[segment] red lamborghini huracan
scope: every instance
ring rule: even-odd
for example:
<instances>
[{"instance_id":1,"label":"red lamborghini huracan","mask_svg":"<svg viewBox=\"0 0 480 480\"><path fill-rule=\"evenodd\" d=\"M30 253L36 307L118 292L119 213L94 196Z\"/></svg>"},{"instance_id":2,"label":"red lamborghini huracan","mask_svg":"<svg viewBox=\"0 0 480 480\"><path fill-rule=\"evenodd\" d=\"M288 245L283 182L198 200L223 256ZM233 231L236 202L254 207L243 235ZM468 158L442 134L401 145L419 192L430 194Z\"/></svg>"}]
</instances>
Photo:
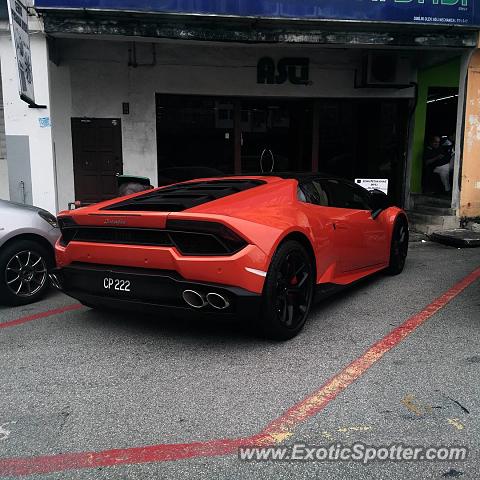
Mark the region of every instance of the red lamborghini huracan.
<instances>
[{"instance_id":1,"label":"red lamborghini huracan","mask_svg":"<svg viewBox=\"0 0 480 480\"><path fill-rule=\"evenodd\" d=\"M64 292L90 307L159 311L165 308L171 311L221 315L225 318L237 317L249 322L270 338L287 339L296 335L302 328L308 316L315 293L326 294L380 270L396 275L403 270L408 250L408 224L406 214L400 209L389 205L386 195L378 191L369 192L352 182L323 175L281 175L275 176L242 176L195 180L135 194L60 214L58 219L62 235L56 246L57 269L51 275L53 283Z\"/></svg>"}]
</instances>

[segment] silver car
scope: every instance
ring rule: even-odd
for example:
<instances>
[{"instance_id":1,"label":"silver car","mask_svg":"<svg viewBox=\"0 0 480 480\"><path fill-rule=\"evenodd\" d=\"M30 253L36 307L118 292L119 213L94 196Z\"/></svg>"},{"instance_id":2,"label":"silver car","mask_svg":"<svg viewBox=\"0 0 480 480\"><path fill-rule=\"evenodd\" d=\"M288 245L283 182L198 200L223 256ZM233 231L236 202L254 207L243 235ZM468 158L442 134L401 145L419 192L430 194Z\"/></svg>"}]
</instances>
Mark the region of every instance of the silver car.
<instances>
[{"instance_id":1,"label":"silver car","mask_svg":"<svg viewBox=\"0 0 480 480\"><path fill-rule=\"evenodd\" d=\"M49 287L48 272L55 264L54 245L60 234L55 217L47 211L36 207L0 200L0 303L10 305L22 305L34 302L41 298Z\"/></svg>"}]
</instances>

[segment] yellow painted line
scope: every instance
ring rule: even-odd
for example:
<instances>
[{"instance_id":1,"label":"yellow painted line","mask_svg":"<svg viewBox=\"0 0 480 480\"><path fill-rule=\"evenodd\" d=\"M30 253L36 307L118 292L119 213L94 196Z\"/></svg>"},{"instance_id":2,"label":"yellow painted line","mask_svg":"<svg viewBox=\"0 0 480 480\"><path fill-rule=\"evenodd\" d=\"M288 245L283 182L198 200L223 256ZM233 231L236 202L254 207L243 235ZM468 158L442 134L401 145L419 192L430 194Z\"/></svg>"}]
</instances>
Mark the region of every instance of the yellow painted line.
<instances>
[{"instance_id":1,"label":"yellow painted line","mask_svg":"<svg viewBox=\"0 0 480 480\"><path fill-rule=\"evenodd\" d=\"M447 420L448 424L452 425L452 426L458 430L463 430L465 427L460 421L458 418L448 418Z\"/></svg>"}]
</instances>

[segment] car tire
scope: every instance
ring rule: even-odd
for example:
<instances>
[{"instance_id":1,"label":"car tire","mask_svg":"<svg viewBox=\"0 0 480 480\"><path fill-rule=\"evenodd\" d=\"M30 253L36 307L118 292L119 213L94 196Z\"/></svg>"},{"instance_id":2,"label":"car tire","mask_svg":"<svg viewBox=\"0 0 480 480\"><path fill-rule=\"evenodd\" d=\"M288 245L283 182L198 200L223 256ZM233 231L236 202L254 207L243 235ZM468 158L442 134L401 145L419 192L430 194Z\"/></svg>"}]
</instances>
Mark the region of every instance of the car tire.
<instances>
[{"instance_id":1,"label":"car tire","mask_svg":"<svg viewBox=\"0 0 480 480\"><path fill-rule=\"evenodd\" d=\"M302 330L310 311L313 299L315 281L312 259L302 244L296 241L288 240L280 246L274 255L267 273L263 293L261 318L260 323L262 336L269 339L282 341L293 338Z\"/></svg>"},{"instance_id":2,"label":"car tire","mask_svg":"<svg viewBox=\"0 0 480 480\"><path fill-rule=\"evenodd\" d=\"M398 275L403 271L405 264L408 252L409 236L408 223L403 217L399 217L395 222L393 229L390 251L389 265L386 270L386 273L390 275Z\"/></svg>"},{"instance_id":3,"label":"car tire","mask_svg":"<svg viewBox=\"0 0 480 480\"><path fill-rule=\"evenodd\" d=\"M13 240L0 250L0 303L7 305L25 305L39 300L44 296L49 287L48 270L54 266L53 254L41 243L26 239Z\"/></svg>"}]
</instances>

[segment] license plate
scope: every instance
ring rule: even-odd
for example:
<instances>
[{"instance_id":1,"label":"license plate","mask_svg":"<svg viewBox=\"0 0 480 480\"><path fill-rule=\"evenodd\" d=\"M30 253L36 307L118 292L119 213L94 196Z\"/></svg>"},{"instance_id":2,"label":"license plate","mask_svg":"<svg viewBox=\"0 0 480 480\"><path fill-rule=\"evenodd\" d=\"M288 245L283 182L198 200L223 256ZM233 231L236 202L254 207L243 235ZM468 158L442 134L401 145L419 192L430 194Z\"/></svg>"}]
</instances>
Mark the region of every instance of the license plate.
<instances>
[{"instance_id":1,"label":"license plate","mask_svg":"<svg viewBox=\"0 0 480 480\"><path fill-rule=\"evenodd\" d=\"M103 288L108 291L127 292L131 292L131 281L127 280L110 277L103 277Z\"/></svg>"}]
</instances>

